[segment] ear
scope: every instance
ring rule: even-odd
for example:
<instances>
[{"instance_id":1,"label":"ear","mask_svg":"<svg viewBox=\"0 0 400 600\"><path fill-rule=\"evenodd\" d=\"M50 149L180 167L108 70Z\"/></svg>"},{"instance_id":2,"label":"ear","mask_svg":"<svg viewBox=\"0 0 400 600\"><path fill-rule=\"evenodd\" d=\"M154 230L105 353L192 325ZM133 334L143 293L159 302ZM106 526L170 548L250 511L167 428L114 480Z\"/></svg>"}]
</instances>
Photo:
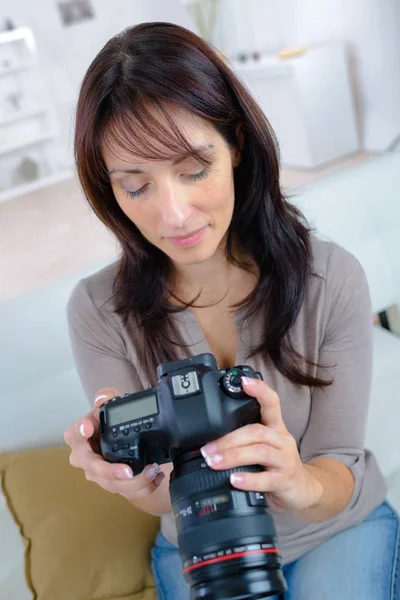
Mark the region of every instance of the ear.
<instances>
[{"instance_id":1,"label":"ear","mask_svg":"<svg viewBox=\"0 0 400 600\"><path fill-rule=\"evenodd\" d=\"M244 134L242 125L238 124L236 128L236 136L237 142L236 146L232 148L232 163L235 168L240 164L241 160L241 156L244 143Z\"/></svg>"}]
</instances>

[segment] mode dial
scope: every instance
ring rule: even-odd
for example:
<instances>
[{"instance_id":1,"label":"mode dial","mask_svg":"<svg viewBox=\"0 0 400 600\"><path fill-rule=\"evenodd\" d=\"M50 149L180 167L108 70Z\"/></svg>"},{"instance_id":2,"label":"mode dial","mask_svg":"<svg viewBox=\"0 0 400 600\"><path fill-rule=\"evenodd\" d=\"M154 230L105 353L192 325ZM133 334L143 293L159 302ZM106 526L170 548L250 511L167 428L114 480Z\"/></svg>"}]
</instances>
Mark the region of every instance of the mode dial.
<instances>
[{"instance_id":1,"label":"mode dial","mask_svg":"<svg viewBox=\"0 0 400 600\"><path fill-rule=\"evenodd\" d=\"M251 376L248 370L244 371L241 367L234 367L227 370L223 377L221 381L221 385L225 393L231 397L237 399L241 399L246 397L246 395L242 388L241 379L242 376Z\"/></svg>"}]
</instances>

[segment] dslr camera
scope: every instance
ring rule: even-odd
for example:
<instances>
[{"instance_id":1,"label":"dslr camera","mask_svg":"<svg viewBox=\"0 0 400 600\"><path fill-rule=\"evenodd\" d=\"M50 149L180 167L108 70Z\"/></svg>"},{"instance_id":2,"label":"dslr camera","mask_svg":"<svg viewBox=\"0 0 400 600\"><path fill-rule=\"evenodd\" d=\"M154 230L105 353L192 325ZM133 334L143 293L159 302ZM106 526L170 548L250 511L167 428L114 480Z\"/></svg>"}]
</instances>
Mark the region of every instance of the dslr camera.
<instances>
[{"instance_id":1,"label":"dslr camera","mask_svg":"<svg viewBox=\"0 0 400 600\"><path fill-rule=\"evenodd\" d=\"M178 544L185 578L190 588L190 600L241 600L260 599L284 592L287 587L281 569L281 558L277 547L275 526L269 512L266 494L237 490L230 485L229 477L232 472L239 471L259 472L263 469L258 465L215 471L208 467L198 448L244 425L261 421L259 402L245 393L241 385L241 376L263 379L261 375L249 366L241 365L219 370L214 355L206 353L178 361L160 364L157 368L158 385L143 391L114 398L101 406L99 418L101 450L105 461L128 464L137 476L147 464L173 462L169 488L178 534Z\"/></svg>"}]
</instances>

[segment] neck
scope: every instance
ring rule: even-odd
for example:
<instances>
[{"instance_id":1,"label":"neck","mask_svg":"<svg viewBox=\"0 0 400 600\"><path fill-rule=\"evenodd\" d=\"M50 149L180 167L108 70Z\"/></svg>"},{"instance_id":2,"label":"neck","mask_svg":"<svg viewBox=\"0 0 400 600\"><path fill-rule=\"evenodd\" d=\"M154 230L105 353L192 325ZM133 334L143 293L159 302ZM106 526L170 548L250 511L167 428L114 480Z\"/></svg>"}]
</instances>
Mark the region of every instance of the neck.
<instances>
[{"instance_id":1,"label":"neck","mask_svg":"<svg viewBox=\"0 0 400 600\"><path fill-rule=\"evenodd\" d=\"M198 296L194 306L197 307L207 306L220 303L224 301L229 302L233 296L237 296L237 289L243 276L244 271L237 266L230 263L227 259L223 248L218 248L217 252L207 261L193 265L174 265L174 292L177 298L182 301L187 302L191 301ZM240 253L234 253L237 257L243 259Z\"/></svg>"}]
</instances>

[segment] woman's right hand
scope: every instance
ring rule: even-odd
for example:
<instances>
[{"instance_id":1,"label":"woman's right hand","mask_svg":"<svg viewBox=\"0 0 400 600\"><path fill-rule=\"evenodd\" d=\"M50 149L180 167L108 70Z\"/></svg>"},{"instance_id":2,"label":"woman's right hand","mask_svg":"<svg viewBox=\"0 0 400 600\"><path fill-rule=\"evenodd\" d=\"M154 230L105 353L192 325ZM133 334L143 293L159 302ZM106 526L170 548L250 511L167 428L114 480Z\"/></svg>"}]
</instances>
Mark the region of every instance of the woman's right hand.
<instances>
[{"instance_id":1,"label":"woman's right hand","mask_svg":"<svg viewBox=\"0 0 400 600\"><path fill-rule=\"evenodd\" d=\"M141 473L134 476L131 468L125 464L111 463L106 462L101 455L99 440L99 409L106 401L121 394L113 388L104 388L96 394L95 404L96 408L84 417L76 420L64 433L65 442L70 446L71 450L69 461L73 467L83 469L87 480L94 482L107 491L120 494L129 500L149 495L156 490L165 477L164 473L160 471L160 465L147 465Z\"/></svg>"}]
</instances>

